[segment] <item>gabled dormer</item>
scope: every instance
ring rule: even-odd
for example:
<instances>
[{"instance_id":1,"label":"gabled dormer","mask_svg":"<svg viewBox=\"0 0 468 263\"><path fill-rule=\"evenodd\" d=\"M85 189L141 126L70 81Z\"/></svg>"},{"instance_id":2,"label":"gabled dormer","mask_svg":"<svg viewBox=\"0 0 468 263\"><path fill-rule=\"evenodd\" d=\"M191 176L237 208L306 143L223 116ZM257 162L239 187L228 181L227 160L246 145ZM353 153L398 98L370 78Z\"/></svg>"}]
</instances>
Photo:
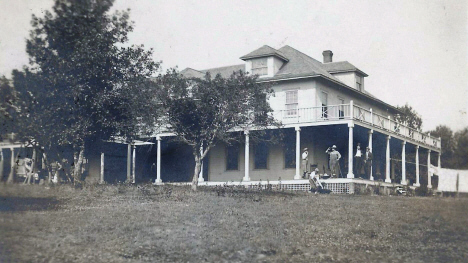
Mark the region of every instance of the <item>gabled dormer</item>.
<instances>
[{"instance_id":1,"label":"gabled dormer","mask_svg":"<svg viewBox=\"0 0 468 263\"><path fill-rule=\"evenodd\" d=\"M273 77L279 70L283 65L289 61L281 52L271 47L265 45L260 48L248 54L239 58L245 61L245 71L253 75L257 74L260 78L265 77Z\"/></svg>"},{"instance_id":2,"label":"gabled dormer","mask_svg":"<svg viewBox=\"0 0 468 263\"><path fill-rule=\"evenodd\" d=\"M368 76L368 75L347 61L333 62L333 52L329 50L325 50L327 51L323 51L323 68L327 70L331 74L345 84L359 91L364 92L364 78Z\"/></svg>"}]
</instances>

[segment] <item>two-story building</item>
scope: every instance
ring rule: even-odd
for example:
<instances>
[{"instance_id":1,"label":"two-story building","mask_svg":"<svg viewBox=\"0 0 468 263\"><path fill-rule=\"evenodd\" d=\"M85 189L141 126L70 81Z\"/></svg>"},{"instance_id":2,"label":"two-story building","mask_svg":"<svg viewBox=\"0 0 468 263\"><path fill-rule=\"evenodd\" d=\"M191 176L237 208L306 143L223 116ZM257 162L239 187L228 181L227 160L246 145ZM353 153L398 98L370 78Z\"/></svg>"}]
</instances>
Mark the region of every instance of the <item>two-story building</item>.
<instances>
[{"instance_id":1,"label":"two-story building","mask_svg":"<svg viewBox=\"0 0 468 263\"><path fill-rule=\"evenodd\" d=\"M239 132L243 139L238 144L230 145L218 144L210 152L204 163L199 179L200 184L212 185L231 182L249 185L270 183L280 184L289 189L309 189L308 181L302 179L301 162L303 149L307 147L309 152L308 161L312 168L318 168L320 174L331 174L329 163L329 155L325 152L332 144L336 146L342 157L339 161L339 168L334 177L326 181L327 187L336 192L350 192L350 182L371 184L378 180L380 184L410 184L418 186L423 183L431 187L429 171L425 168L431 161L431 152L437 153L440 167L440 140L410 128L395 120L395 116L402 113L395 107L388 104L369 93L365 81L367 74L347 61L333 62L333 53L329 50L323 51L323 62L319 61L289 46L277 49L267 46L263 46L241 57L243 63L231 66L199 70L188 68L180 72L187 77L203 77L209 71L213 77L216 73L228 78L234 71L243 71L258 75L258 82L274 82L274 95L268 99L278 121L282 123L281 131L284 135L282 141L276 144L258 143L249 139L251 133L256 132L247 130ZM172 142L173 135L169 133L162 133L157 135L151 146L128 146L127 161L127 178L135 177L135 158L141 162L137 149L142 148L140 155L149 168L140 171L157 175L154 183L181 181L190 181L194 165L189 147ZM369 178L365 178L364 167L357 169L354 163L358 142L364 155L366 147L370 148L373 154L373 162ZM121 161L122 165L120 171L124 171L125 161ZM420 155L428 161L420 162ZM125 158L125 151L122 152L121 160ZM426 177L420 176L420 168Z\"/></svg>"},{"instance_id":2,"label":"two-story building","mask_svg":"<svg viewBox=\"0 0 468 263\"><path fill-rule=\"evenodd\" d=\"M340 168L335 176L336 187L345 185L359 177L371 182L376 178L385 183L420 184L420 169L419 155L424 154L429 165L431 152L436 153L440 157L440 139L431 137L396 121L395 116L402 113L395 107L388 104L369 93L365 84L367 74L347 61L334 62L332 50L323 51L323 63L289 46L275 49L266 45L241 57L243 64L203 70L185 68L181 73L188 77L202 77L209 71L213 76L219 74L226 77L239 70L258 75L258 82L274 82L274 95L269 100L275 116L282 124L284 135L283 142L275 144L257 143L250 142L249 137L253 131L243 131L244 140L236 145L216 145L210 152L200 176L200 182L207 182L213 184L230 181L251 184L262 182L280 182L284 184L293 184L307 188L306 181L302 180L301 155L303 148L309 148L308 162L313 168L317 167L321 173L331 174L328 157L325 150L335 144L342 157L338 164ZM157 182L172 181L170 168L161 163L161 159L171 159L166 154L173 154L175 158L183 162L180 157L181 151L177 153L168 146L161 153L161 143L170 138L170 134L159 134L157 138ZM354 165L357 143L360 143L363 155L367 146L372 150L374 157L370 178L365 178L363 166L358 171ZM405 156L409 153L415 156L415 160L407 161ZM426 179L427 185L431 188L431 180ZM398 156L398 160L392 156Z\"/></svg>"}]
</instances>

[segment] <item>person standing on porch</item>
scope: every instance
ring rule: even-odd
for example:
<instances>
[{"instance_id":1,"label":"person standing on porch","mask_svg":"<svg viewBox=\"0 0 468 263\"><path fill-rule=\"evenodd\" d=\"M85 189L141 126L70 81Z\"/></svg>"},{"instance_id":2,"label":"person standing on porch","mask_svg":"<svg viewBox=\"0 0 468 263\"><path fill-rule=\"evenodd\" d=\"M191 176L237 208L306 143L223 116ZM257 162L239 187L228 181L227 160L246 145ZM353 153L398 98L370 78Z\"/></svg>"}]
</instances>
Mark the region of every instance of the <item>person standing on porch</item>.
<instances>
[{"instance_id":1,"label":"person standing on porch","mask_svg":"<svg viewBox=\"0 0 468 263\"><path fill-rule=\"evenodd\" d=\"M373 155L369 147L366 147L366 152L364 161L365 165L365 173L366 179L370 179L371 172L372 166Z\"/></svg>"},{"instance_id":2,"label":"person standing on porch","mask_svg":"<svg viewBox=\"0 0 468 263\"><path fill-rule=\"evenodd\" d=\"M304 179L308 177L307 176L309 172L309 168L308 157L309 153L308 152L308 148L304 148L303 150L302 157L302 166L303 176L302 176Z\"/></svg>"},{"instance_id":3,"label":"person standing on porch","mask_svg":"<svg viewBox=\"0 0 468 263\"><path fill-rule=\"evenodd\" d=\"M336 169L338 165L339 167L339 161L341 158L341 154L335 149L337 148L336 145L333 145L330 149L330 146L326 151L326 153L330 155L329 164L331 171L333 177L336 176Z\"/></svg>"},{"instance_id":4,"label":"person standing on porch","mask_svg":"<svg viewBox=\"0 0 468 263\"><path fill-rule=\"evenodd\" d=\"M361 143L357 143L357 148L355 156L355 165L356 163L355 169L356 169L355 173L357 177L359 177L361 176L362 160L362 156L360 144Z\"/></svg>"}]
</instances>

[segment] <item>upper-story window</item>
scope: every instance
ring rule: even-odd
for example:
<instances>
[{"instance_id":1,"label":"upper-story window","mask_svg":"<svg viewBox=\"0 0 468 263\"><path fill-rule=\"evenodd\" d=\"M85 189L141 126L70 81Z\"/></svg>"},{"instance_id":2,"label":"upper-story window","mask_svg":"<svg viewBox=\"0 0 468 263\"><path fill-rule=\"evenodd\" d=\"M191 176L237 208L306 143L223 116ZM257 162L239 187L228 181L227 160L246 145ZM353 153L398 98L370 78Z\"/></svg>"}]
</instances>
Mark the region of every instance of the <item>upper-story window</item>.
<instances>
[{"instance_id":1,"label":"upper-story window","mask_svg":"<svg viewBox=\"0 0 468 263\"><path fill-rule=\"evenodd\" d=\"M362 77L360 76L356 76L356 86L357 90L362 91Z\"/></svg>"},{"instance_id":2,"label":"upper-story window","mask_svg":"<svg viewBox=\"0 0 468 263\"><path fill-rule=\"evenodd\" d=\"M253 59L252 62L252 74L261 76L269 74L268 73L268 71L267 58L259 58L257 59Z\"/></svg>"},{"instance_id":3,"label":"upper-story window","mask_svg":"<svg viewBox=\"0 0 468 263\"><path fill-rule=\"evenodd\" d=\"M286 91L286 104L285 102L286 110L286 116L295 116L297 115L298 103L298 90L289 90L291 91Z\"/></svg>"}]
</instances>

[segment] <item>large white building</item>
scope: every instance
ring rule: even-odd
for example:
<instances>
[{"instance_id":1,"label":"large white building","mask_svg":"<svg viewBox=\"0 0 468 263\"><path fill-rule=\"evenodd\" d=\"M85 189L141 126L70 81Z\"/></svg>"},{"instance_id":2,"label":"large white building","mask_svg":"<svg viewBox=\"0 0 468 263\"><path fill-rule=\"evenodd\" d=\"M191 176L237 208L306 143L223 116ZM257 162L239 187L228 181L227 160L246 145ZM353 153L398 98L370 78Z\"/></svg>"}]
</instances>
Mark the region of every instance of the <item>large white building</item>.
<instances>
[{"instance_id":1,"label":"large white building","mask_svg":"<svg viewBox=\"0 0 468 263\"><path fill-rule=\"evenodd\" d=\"M433 153L440 157L440 139L431 137L396 121L395 116L402 113L395 107L388 104L369 93L365 84L365 79L368 75L347 61L333 62L333 52L328 50L323 52L323 63L289 46L277 49L267 46L263 46L241 57L243 64L203 70L188 68L180 72L187 77L202 77L209 71L212 76L219 74L226 77L239 70L259 75L258 82L274 82L274 95L269 100L275 116L282 124L285 134L284 142L274 145L262 143L249 143L249 131L243 131L244 140L237 145L218 145L211 150L205 164L205 168L200 177L200 181L219 182L233 181L246 183L264 181L280 181L298 185L302 178L300 163L302 148L309 148L309 164L318 168L323 173L329 173L328 156L324 150L335 144L343 157L340 161L341 172L337 176L336 183L345 184L364 176L364 169L357 170L353 165L357 142L364 152L367 146L372 149L374 157L371 178L365 178L369 181L377 179L386 183L410 183L416 185L421 183L420 169L421 163L429 164ZM171 180L167 171L159 169L157 182ZM159 145L166 139L165 134L160 134L158 138ZM426 177L423 181L431 188L431 180ZM401 159L391 161L393 155L398 155ZM421 154L428 160L420 163ZM408 155L414 158L410 161L406 160ZM164 160L164 151L160 155ZM424 175L429 175L426 168Z\"/></svg>"}]
</instances>

